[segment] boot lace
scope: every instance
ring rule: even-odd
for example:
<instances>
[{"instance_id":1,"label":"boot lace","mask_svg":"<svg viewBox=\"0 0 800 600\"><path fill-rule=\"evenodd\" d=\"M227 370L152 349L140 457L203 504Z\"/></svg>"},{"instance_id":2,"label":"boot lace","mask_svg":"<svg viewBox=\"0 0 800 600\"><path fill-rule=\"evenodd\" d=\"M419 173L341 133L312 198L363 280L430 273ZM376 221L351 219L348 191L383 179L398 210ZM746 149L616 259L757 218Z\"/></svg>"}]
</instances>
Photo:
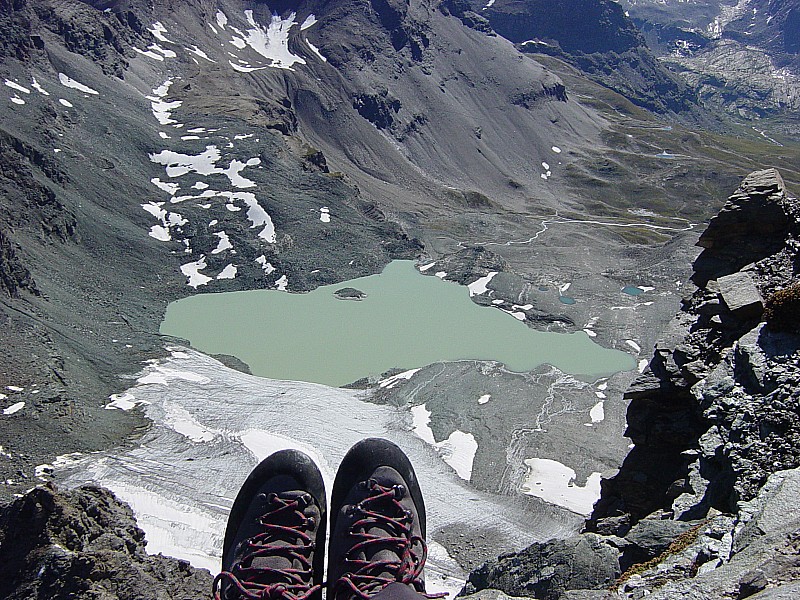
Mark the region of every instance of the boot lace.
<instances>
[{"instance_id":1,"label":"boot lace","mask_svg":"<svg viewBox=\"0 0 800 600\"><path fill-rule=\"evenodd\" d=\"M312 585L312 554L315 548L315 542L304 530L313 527L313 519L305 516L302 511L311 501L310 495L286 499L272 493L267 496L268 505L271 509L258 519L264 531L242 542L245 546L240 559L229 572L224 570L213 580L214 600L229 600L231 591L235 589L239 592L238 598L252 600L308 600L315 593L321 589L321 585ZM285 557L292 564L299 562L301 568L274 568L267 565L252 566L253 560L277 556ZM223 593L222 587L226 581L229 585Z\"/></svg>"},{"instance_id":2,"label":"boot lace","mask_svg":"<svg viewBox=\"0 0 800 600\"><path fill-rule=\"evenodd\" d=\"M349 535L359 540L347 551L345 562L350 568L334 585L334 598L340 598L339 592L365 600L390 584L396 582L413 586L415 590L430 599L441 598L448 594L425 594L422 573L427 557L427 545L423 538L412 533L413 514L402 506L399 501L407 494L403 485L384 487L371 479L360 484L369 490L369 496L350 509L359 518L350 526ZM390 550L397 558L370 560L361 559L357 556L363 552L366 557L381 550ZM384 535L368 532L375 528L383 529Z\"/></svg>"}]
</instances>

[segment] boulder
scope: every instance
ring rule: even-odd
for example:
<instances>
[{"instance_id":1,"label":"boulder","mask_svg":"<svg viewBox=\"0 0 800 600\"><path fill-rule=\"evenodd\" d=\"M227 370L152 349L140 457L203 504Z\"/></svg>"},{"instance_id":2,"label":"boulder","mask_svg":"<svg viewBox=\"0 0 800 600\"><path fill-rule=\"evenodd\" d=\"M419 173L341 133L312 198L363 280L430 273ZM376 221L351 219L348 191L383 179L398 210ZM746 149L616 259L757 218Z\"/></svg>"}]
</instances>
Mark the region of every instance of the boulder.
<instances>
[{"instance_id":1,"label":"boulder","mask_svg":"<svg viewBox=\"0 0 800 600\"><path fill-rule=\"evenodd\" d=\"M719 277L717 281L719 285L721 298L730 310L736 315L744 318L761 316L764 307L763 300L751 275L746 272L737 272L730 275Z\"/></svg>"},{"instance_id":2,"label":"boulder","mask_svg":"<svg viewBox=\"0 0 800 600\"><path fill-rule=\"evenodd\" d=\"M501 556L495 561L488 562L471 573L464 592L471 593L488 588L498 589L509 595L539 598L549 600L557 600L566 590L598 590L608 588L621 574L618 561L621 547L627 545L623 540L613 537L604 537L588 533L562 540L553 540L542 543L536 543L518 553Z\"/></svg>"}]
</instances>

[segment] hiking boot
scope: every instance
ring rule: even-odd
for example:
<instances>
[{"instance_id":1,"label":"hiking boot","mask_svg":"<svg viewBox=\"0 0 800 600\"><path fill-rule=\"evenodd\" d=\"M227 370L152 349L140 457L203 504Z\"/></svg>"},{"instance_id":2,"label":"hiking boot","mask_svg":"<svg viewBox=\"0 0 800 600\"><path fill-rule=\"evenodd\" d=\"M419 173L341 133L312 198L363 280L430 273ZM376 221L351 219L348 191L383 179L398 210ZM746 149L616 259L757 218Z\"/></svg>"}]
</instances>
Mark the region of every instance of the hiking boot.
<instances>
[{"instance_id":1,"label":"hiking boot","mask_svg":"<svg viewBox=\"0 0 800 600\"><path fill-rule=\"evenodd\" d=\"M213 580L214 597L218 600L260 599L285 600L321 600L326 522L326 502L323 479L317 467L307 455L295 450L284 450L273 454L260 463L247 478L235 500L228 521L223 549L222 572Z\"/></svg>"},{"instance_id":2,"label":"hiking boot","mask_svg":"<svg viewBox=\"0 0 800 600\"><path fill-rule=\"evenodd\" d=\"M347 453L336 475L331 499L331 532L328 555L327 600L351 600L368 598L394 582L405 584L421 594L425 591L423 572L427 551L425 540L426 524L424 504L414 471L408 459L396 445L384 439L367 439L357 444Z\"/></svg>"}]
</instances>

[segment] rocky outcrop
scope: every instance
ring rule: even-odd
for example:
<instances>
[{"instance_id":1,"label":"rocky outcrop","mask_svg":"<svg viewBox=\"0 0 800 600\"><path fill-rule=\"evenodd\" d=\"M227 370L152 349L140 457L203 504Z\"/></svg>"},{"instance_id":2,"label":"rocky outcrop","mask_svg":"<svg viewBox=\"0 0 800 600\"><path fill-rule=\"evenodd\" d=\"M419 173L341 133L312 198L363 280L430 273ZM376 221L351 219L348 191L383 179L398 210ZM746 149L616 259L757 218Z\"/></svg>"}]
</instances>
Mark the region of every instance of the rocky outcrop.
<instances>
[{"instance_id":1,"label":"rocky outcrop","mask_svg":"<svg viewBox=\"0 0 800 600\"><path fill-rule=\"evenodd\" d=\"M549 600L558 599L565 590L611 585L620 575L618 560L619 551L614 543L618 541L591 534L583 536L535 544L520 552L499 557L496 562L485 564L471 573L464 592L468 594L487 588L499 589L508 595L541 598Z\"/></svg>"},{"instance_id":2,"label":"rocky outcrop","mask_svg":"<svg viewBox=\"0 0 800 600\"><path fill-rule=\"evenodd\" d=\"M0 293L13 297L18 297L20 290L27 290L38 295L39 291L29 271L20 260L17 256L14 248L10 240L2 230L0 230Z\"/></svg>"},{"instance_id":3,"label":"rocky outcrop","mask_svg":"<svg viewBox=\"0 0 800 600\"><path fill-rule=\"evenodd\" d=\"M466 592L494 586L508 594L541 598L560 598L568 590L609 590L636 598L648 593L660 598L749 596L771 585L791 581L797 570L798 525L795 513L781 514L772 502L785 502L800 476L800 336L789 328L763 323L764 299L769 306L774 295L795 297L782 289L795 290L800 270L800 205L787 191L778 173L772 169L749 174L697 243L705 249L696 262L693 280L700 285L685 296L681 309L656 347L648 369L635 380L624 396L629 402L626 434L635 444L616 476L602 481L602 494L587 525L587 532L571 539L539 544L481 567L471 575ZM591 598L593 592L575 592L570 598ZM706 577L713 587L705 590L701 577ZM760 526L761 519L776 519L768 526Z\"/></svg>"},{"instance_id":4,"label":"rocky outcrop","mask_svg":"<svg viewBox=\"0 0 800 600\"><path fill-rule=\"evenodd\" d=\"M737 272L747 265L776 253L785 243L790 230L800 219L800 207L790 200L784 183L779 173L774 168L749 174L737 190L730 196L718 215L712 219L697 244L704 249L694 264L694 282L703 288L709 280Z\"/></svg>"},{"instance_id":5,"label":"rocky outcrop","mask_svg":"<svg viewBox=\"0 0 800 600\"><path fill-rule=\"evenodd\" d=\"M9 599L37 598L114 599L148 598L163 600L191 599L208 597L212 579L208 572L191 567L188 562L159 555L148 555L143 531L137 527L132 511L109 491L96 487L85 486L69 492L60 492L50 485L35 488L0 511L0 596Z\"/></svg>"},{"instance_id":6,"label":"rocky outcrop","mask_svg":"<svg viewBox=\"0 0 800 600\"><path fill-rule=\"evenodd\" d=\"M64 241L75 236L77 228L77 219L58 198L54 188L66 182L66 176L53 160L13 135L0 130L0 221L13 227L26 226L40 228L45 235Z\"/></svg>"},{"instance_id":7,"label":"rocky outcrop","mask_svg":"<svg viewBox=\"0 0 800 600\"><path fill-rule=\"evenodd\" d=\"M665 339L658 343L648 371L638 378L625 395L629 401L627 434L636 445L617 476L604 482L603 497L596 507L592 528L604 530L607 519L627 515L632 523L657 509L671 510L677 518L698 518L711 507L731 513L737 501L751 499L772 471L800 465L790 446L800 429L784 412L796 410L799 398L790 390L800 379L800 338L788 333L772 332L760 325L764 298L792 283L798 273L800 224L797 201L789 195L778 173L772 169L749 174L697 242L704 250L695 262L693 280L699 287L686 298Z\"/></svg>"}]
</instances>

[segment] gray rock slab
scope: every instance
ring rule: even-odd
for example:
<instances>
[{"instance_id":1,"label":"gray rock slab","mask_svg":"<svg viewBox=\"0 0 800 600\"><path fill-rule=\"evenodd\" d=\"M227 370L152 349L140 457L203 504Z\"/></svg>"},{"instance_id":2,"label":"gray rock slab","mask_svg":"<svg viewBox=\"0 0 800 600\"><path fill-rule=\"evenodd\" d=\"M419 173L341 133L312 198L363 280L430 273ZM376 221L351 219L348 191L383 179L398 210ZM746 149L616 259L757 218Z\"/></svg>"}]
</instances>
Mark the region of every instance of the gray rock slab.
<instances>
[{"instance_id":1,"label":"gray rock slab","mask_svg":"<svg viewBox=\"0 0 800 600\"><path fill-rule=\"evenodd\" d=\"M724 302L732 312L742 315L759 314L763 309L763 300L750 274L743 272L738 272L733 274L721 277L717 279L720 289L720 293Z\"/></svg>"}]
</instances>

